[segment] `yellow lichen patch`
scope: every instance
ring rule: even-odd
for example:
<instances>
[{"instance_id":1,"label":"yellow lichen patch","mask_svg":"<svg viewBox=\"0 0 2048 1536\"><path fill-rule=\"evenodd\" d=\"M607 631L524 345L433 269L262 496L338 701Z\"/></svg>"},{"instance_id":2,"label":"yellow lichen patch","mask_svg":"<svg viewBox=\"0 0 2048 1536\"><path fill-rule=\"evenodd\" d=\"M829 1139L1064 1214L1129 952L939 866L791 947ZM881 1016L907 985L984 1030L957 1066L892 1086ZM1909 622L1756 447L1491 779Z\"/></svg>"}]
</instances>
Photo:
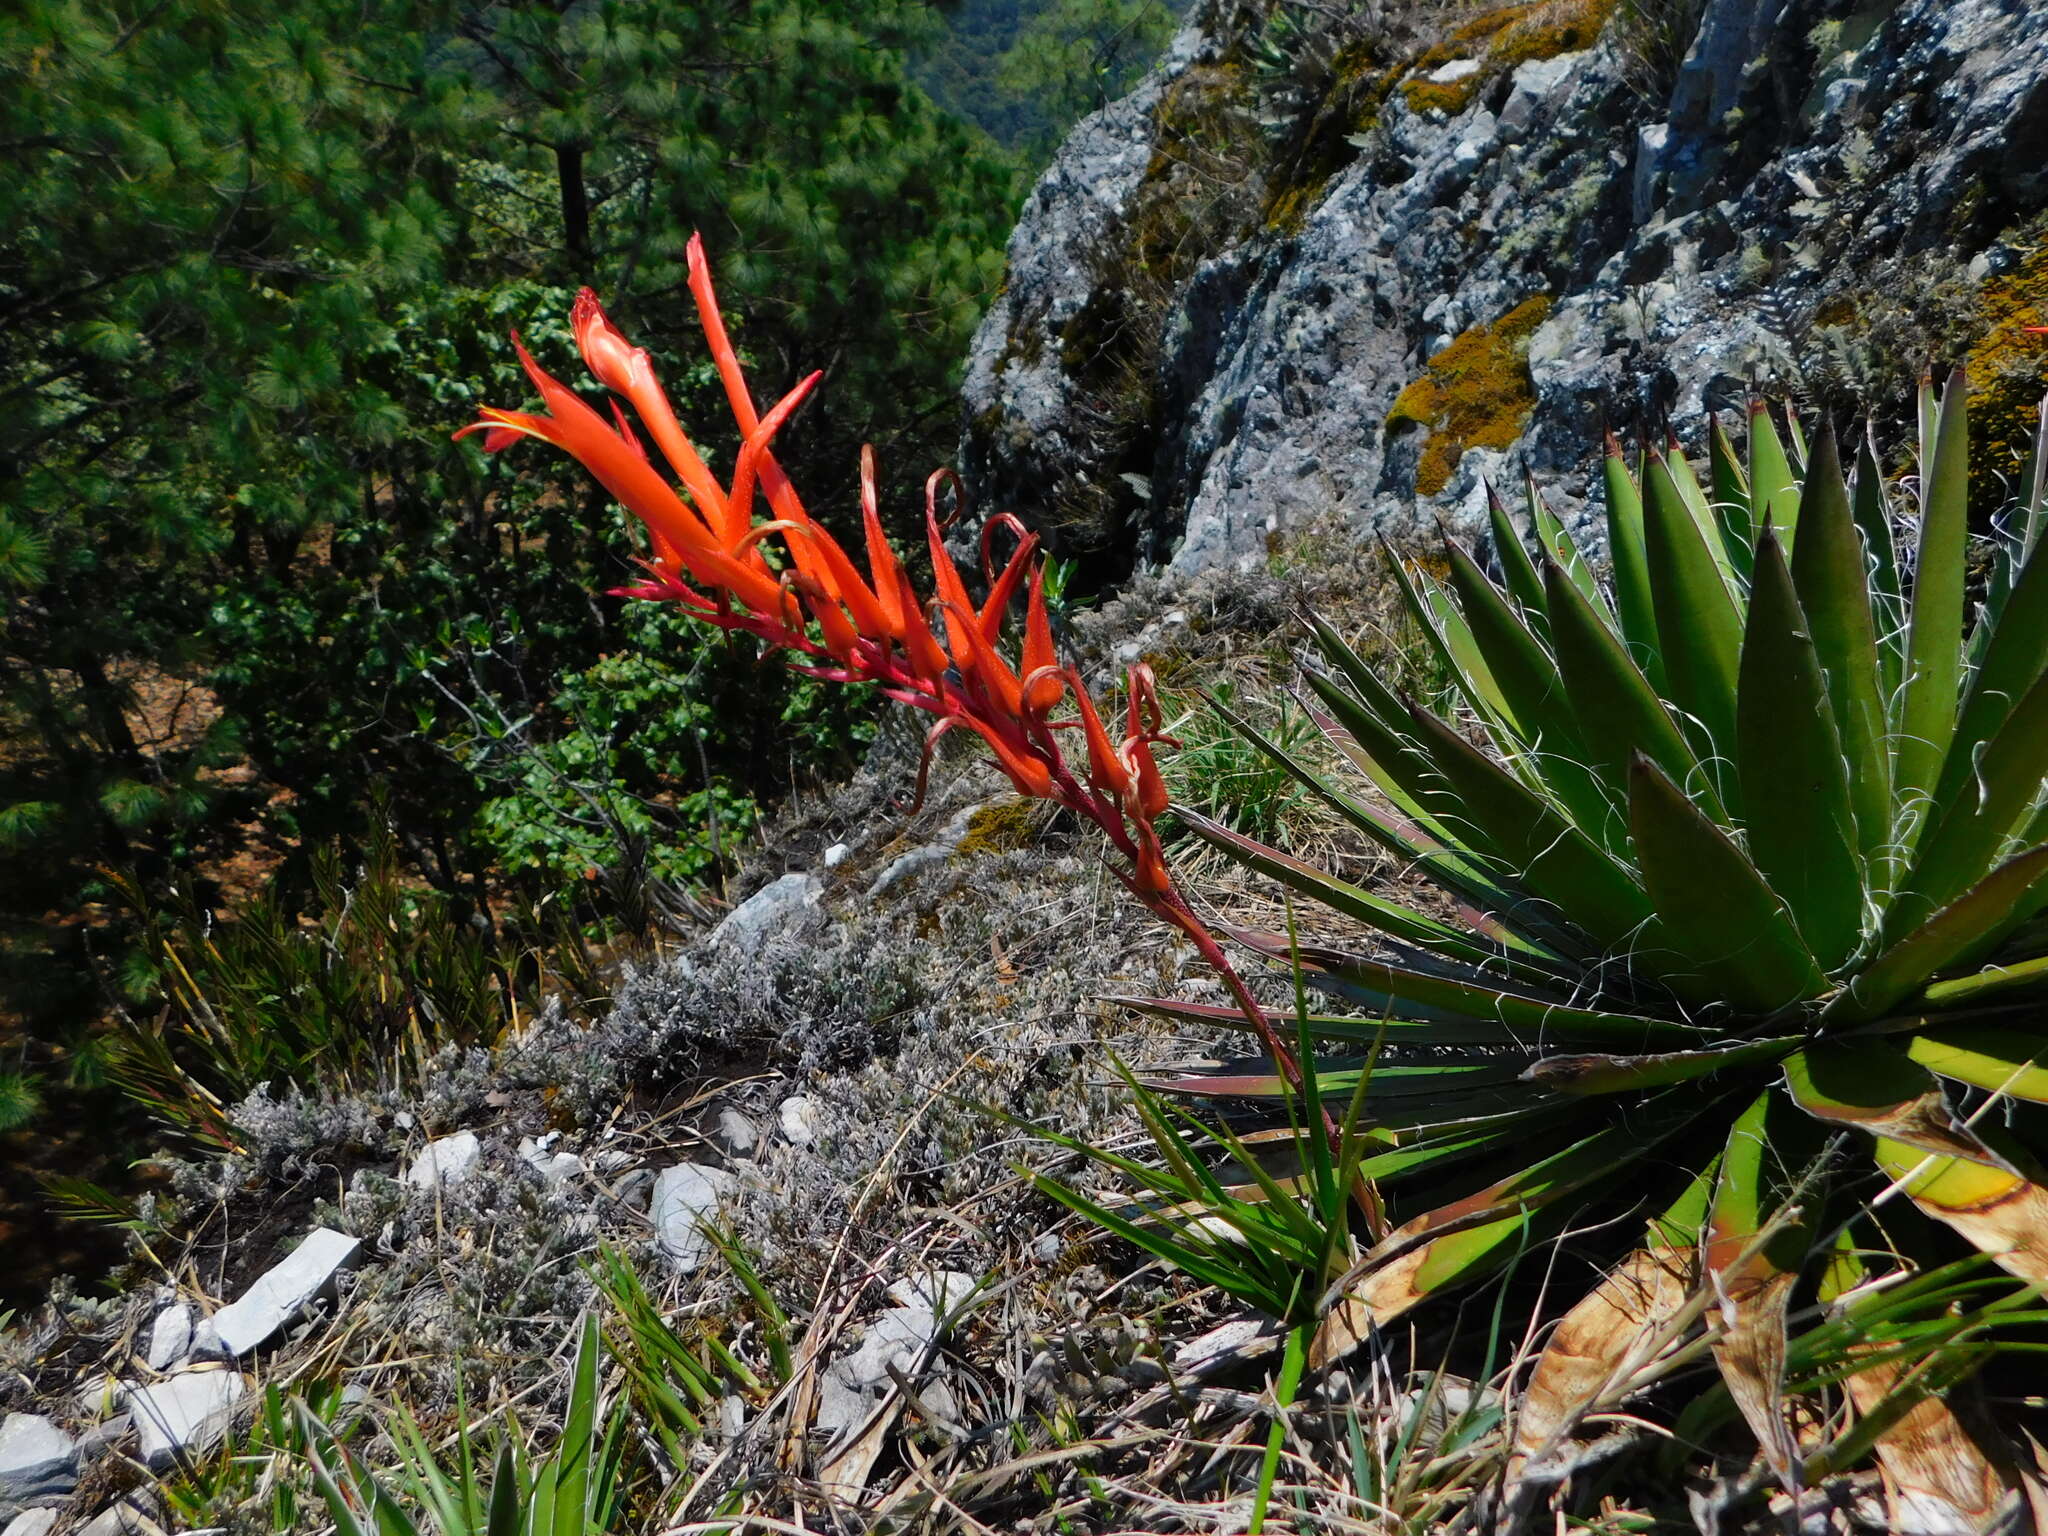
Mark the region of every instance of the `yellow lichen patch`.
<instances>
[{"instance_id":1,"label":"yellow lichen patch","mask_svg":"<svg viewBox=\"0 0 2048 1536\"><path fill-rule=\"evenodd\" d=\"M2014 270L1986 283L1980 295L1981 313L1989 328L1968 356L1972 434L1984 446L1973 458L1972 506L1984 514L1997 510L2022 472L2038 429L2040 401L2048 389L2048 336L2030 334L2026 327L2048 325L2048 226L2033 250Z\"/></svg>"},{"instance_id":2,"label":"yellow lichen patch","mask_svg":"<svg viewBox=\"0 0 2048 1536\"><path fill-rule=\"evenodd\" d=\"M967 831L956 851L961 856L1005 853L1027 846L1037 839L1041 807L1035 802L1014 796L979 808L969 820Z\"/></svg>"},{"instance_id":3,"label":"yellow lichen patch","mask_svg":"<svg viewBox=\"0 0 2048 1536\"><path fill-rule=\"evenodd\" d=\"M1428 431L1414 486L1419 494L1435 495L1448 483L1466 451L1472 448L1506 449L1516 442L1537 400L1526 359L1529 337L1549 314L1553 299L1541 294L1516 306L1490 325L1468 330L1427 361L1425 374L1404 388L1386 417L1389 426L1416 425Z\"/></svg>"},{"instance_id":4,"label":"yellow lichen patch","mask_svg":"<svg viewBox=\"0 0 2048 1536\"><path fill-rule=\"evenodd\" d=\"M1463 112L1488 84L1524 62L1550 58L1593 46L1615 9L1617 0L1541 0L1486 12L1454 30L1448 39L1426 50L1414 62L1400 88L1410 107L1417 111ZM1481 68L1454 81L1436 81L1427 77L1440 66L1461 59L1476 59Z\"/></svg>"}]
</instances>

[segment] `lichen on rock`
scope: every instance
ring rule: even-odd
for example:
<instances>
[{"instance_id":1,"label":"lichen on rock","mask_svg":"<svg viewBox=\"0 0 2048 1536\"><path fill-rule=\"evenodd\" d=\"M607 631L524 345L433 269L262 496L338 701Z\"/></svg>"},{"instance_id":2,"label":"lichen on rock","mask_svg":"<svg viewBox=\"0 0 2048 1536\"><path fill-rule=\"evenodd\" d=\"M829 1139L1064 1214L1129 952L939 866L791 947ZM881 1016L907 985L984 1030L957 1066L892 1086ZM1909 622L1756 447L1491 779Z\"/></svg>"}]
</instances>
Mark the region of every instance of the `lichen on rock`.
<instances>
[{"instance_id":1,"label":"lichen on rock","mask_svg":"<svg viewBox=\"0 0 2048 1536\"><path fill-rule=\"evenodd\" d=\"M1386 418L1389 427L1418 426L1427 431L1416 473L1415 489L1426 496L1436 494L1448 483L1467 450L1477 447L1505 450L1517 441L1538 401L1526 358L1529 338L1548 315L1554 300L1548 295L1538 295L1520 303L1492 323L1467 330L1427 361L1425 373L1401 390Z\"/></svg>"}]
</instances>

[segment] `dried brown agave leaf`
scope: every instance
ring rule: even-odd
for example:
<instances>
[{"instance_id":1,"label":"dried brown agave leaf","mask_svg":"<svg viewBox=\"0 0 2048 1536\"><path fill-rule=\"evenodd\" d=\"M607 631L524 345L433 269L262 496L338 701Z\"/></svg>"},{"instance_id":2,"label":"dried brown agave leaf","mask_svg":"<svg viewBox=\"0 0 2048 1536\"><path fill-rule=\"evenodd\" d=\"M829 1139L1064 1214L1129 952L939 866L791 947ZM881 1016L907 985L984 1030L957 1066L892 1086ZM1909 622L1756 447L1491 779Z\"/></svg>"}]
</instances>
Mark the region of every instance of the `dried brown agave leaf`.
<instances>
[{"instance_id":1,"label":"dried brown agave leaf","mask_svg":"<svg viewBox=\"0 0 2048 1536\"><path fill-rule=\"evenodd\" d=\"M1566 1313L1544 1349L1517 1406L1509 1481L1518 1481L1526 1464L1549 1453L1569 1436L1586 1413L1622 1388L1677 1340L1688 1322L1685 1313L1695 1302L1694 1264L1688 1252L1670 1248L1642 1248L1631 1253L1591 1292Z\"/></svg>"},{"instance_id":2,"label":"dried brown agave leaf","mask_svg":"<svg viewBox=\"0 0 2048 1536\"><path fill-rule=\"evenodd\" d=\"M1994 1528L1994 1522L2010 1511L2020 1480L2005 1455L1994 1453L1998 1438L1984 1425L1974 1430L1954 1408L1946 1394L1928 1394L1904 1412L1876 1440L1874 1449L1886 1488L1889 1527L1903 1536L1975 1536ZM1860 1415L1880 1413L1895 1391L1911 1391L1910 1370L1896 1361L1874 1364L1845 1379L1847 1394Z\"/></svg>"}]
</instances>

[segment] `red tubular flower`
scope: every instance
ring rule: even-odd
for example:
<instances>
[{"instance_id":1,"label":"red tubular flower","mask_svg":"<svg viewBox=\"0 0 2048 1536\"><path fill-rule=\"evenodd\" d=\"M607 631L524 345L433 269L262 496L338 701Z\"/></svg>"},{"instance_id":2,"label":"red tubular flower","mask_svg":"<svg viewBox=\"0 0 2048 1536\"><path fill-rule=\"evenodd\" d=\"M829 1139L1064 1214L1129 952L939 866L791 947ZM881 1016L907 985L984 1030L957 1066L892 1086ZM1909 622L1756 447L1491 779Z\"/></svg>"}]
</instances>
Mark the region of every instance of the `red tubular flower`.
<instances>
[{"instance_id":1,"label":"red tubular flower","mask_svg":"<svg viewBox=\"0 0 2048 1536\"><path fill-rule=\"evenodd\" d=\"M1053 800L1096 824L1128 862L1122 880L1155 914L1188 936L1226 983L1289 1081L1302 1085L1299 1063L1173 883L1154 825L1169 799L1151 747L1166 738L1151 670L1131 668L1123 740L1113 742L1077 671L1059 663L1047 611L1038 539L1008 517L986 527L981 548L989 596L974 606L946 544L937 509L938 487L948 480L963 505L959 477L942 470L927 481L926 532L936 591L929 607L919 598L882 530L872 450L860 455L860 504L868 566L865 578L829 532L812 518L773 456L772 441L820 381L813 373L761 416L721 317L700 240L689 246L689 286L742 442L730 485L721 485L682 431L645 351L630 344L586 288L571 311L578 348L593 377L631 405L689 498L687 503L652 464L615 400L616 429L518 347L519 357L546 407L542 415L488 408L456 437L483 430L486 450L498 451L525 435L548 441L578 459L649 531L648 582L621 590L628 596L676 601L707 623L756 635L769 645L813 659L801 668L822 679L875 682L888 697L936 716L919 774L919 799L932 749L949 729L974 730L1020 794ZM1028 580L1024 634L1015 666L999 650L1008 609ZM1054 732L1080 729L1088 754L1085 786L1063 758ZM1019 545L998 574L988 544L997 523L1017 533ZM1070 690L1078 719L1054 723L1048 717ZM753 520L757 487L771 516ZM927 615L935 608L944 645Z\"/></svg>"}]
</instances>

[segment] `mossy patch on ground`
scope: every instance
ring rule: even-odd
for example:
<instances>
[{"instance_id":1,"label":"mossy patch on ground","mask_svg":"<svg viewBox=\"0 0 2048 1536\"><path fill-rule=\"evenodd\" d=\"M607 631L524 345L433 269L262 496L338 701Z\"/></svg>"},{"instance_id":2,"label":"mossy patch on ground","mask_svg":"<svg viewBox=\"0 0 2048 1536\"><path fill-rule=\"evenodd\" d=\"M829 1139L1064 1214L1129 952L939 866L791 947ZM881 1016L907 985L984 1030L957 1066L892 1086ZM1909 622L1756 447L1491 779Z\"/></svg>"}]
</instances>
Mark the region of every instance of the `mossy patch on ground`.
<instances>
[{"instance_id":1,"label":"mossy patch on ground","mask_svg":"<svg viewBox=\"0 0 2048 1536\"><path fill-rule=\"evenodd\" d=\"M1982 445L1973 458L1972 503L1987 514L2003 502L2024 469L2038 430L2040 401L2048 390L2048 336L2030 334L2025 327L2048 325L2048 220L2033 229L2034 247L2015 269L1986 283L1980 294L1981 312L1989 327L1968 355L1973 433Z\"/></svg>"},{"instance_id":2,"label":"mossy patch on ground","mask_svg":"<svg viewBox=\"0 0 2048 1536\"><path fill-rule=\"evenodd\" d=\"M1550 58L1592 46L1616 9L1616 0L1539 0L1489 11L1456 28L1445 41L1425 50L1414 62L1400 88L1411 109L1456 114L1466 110L1488 84L1526 61ZM1459 59L1477 59L1480 69L1452 81L1434 81L1428 75L1443 65Z\"/></svg>"},{"instance_id":3,"label":"mossy patch on ground","mask_svg":"<svg viewBox=\"0 0 2048 1536\"><path fill-rule=\"evenodd\" d=\"M1529 338L1551 311L1553 300L1547 293L1523 301L1491 324L1469 329L1428 360L1424 374L1403 389L1385 418L1389 426L1416 425L1428 431L1414 486L1419 494L1435 495L1449 482L1465 452L1472 448L1507 449L1518 439L1537 400L1526 359Z\"/></svg>"},{"instance_id":4,"label":"mossy patch on ground","mask_svg":"<svg viewBox=\"0 0 2048 1536\"><path fill-rule=\"evenodd\" d=\"M1044 809L1039 803L1017 797L1008 797L980 807L970 816L967 831L955 851L961 856L1008 853L1028 846L1039 840Z\"/></svg>"}]
</instances>

